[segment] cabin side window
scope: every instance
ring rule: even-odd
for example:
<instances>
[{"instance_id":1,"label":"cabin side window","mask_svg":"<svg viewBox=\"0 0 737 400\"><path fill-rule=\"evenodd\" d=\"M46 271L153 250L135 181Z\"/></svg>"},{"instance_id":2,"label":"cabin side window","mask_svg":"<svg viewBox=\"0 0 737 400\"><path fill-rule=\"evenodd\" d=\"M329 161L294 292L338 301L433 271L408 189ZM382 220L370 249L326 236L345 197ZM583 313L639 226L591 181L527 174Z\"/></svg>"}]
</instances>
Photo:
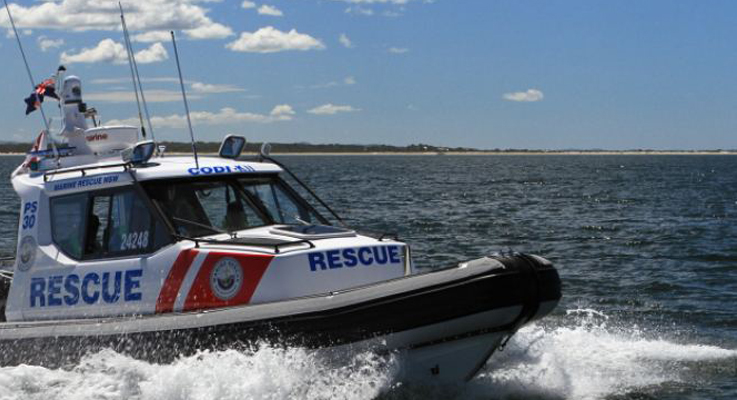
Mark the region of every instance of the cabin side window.
<instances>
[{"instance_id":1,"label":"cabin side window","mask_svg":"<svg viewBox=\"0 0 737 400\"><path fill-rule=\"evenodd\" d=\"M71 257L77 259L81 259L84 252L84 243L88 204L89 199L87 194L75 194L51 199L52 234L54 243L65 253Z\"/></svg>"},{"instance_id":2,"label":"cabin side window","mask_svg":"<svg viewBox=\"0 0 737 400\"><path fill-rule=\"evenodd\" d=\"M170 239L165 227L154 217L143 198L132 187L99 192L59 197L51 200L52 225L52 233L54 241L64 253L75 259L90 259L120 257L129 255L146 254L153 252L169 243Z\"/></svg>"}]
</instances>

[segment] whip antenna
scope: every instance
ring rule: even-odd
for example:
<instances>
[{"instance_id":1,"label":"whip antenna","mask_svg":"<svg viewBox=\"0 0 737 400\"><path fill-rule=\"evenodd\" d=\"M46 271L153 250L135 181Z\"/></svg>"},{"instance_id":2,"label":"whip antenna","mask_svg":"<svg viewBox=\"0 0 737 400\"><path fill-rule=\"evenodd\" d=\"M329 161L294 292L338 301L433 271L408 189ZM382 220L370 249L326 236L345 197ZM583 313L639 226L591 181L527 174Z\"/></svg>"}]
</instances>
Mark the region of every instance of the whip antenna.
<instances>
[{"instance_id":1,"label":"whip antenna","mask_svg":"<svg viewBox=\"0 0 737 400\"><path fill-rule=\"evenodd\" d=\"M34 80L19 36L10 10L8 5L7 0L3 0L6 8L7 13L17 41L19 49L21 53L25 66L28 76L32 86L32 90L36 90L36 85ZM60 157L53 138L51 138L50 126L49 122L46 118L42 102L39 107L46 131L48 133L53 152L58 162Z\"/></svg>"},{"instance_id":2,"label":"whip antenna","mask_svg":"<svg viewBox=\"0 0 737 400\"><path fill-rule=\"evenodd\" d=\"M119 1L119 6L121 14L121 19L124 35L124 39L126 43L126 47L129 58L129 63L132 64L132 70L135 71L134 88L137 82L137 87L140 92L141 100L143 104L143 108L146 118L148 129L151 135L151 139L155 141L154 132L152 126L143 88L138 69L134 51L133 52L132 44L125 20L122 4ZM145 139L145 130L143 130L143 123L141 120L143 135ZM139 106L139 118L140 116L140 104Z\"/></svg>"},{"instance_id":3,"label":"whip antenna","mask_svg":"<svg viewBox=\"0 0 737 400\"><path fill-rule=\"evenodd\" d=\"M146 137L146 131L144 123L140 100L139 99L138 87L134 72L133 65L131 50L128 44L127 37L124 32L124 39L126 43L126 48L129 64L132 82L133 83L136 102L137 103L138 113L141 129L142 135L145 140ZM125 22L122 10L122 6L119 2L121 13L121 21L125 33Z\"/></svg>"},{"instance_id":4,"label":"whip antenna","mask_svg":"<svg viewBox=\"0 0 737 400\"><path fill-rule=\"evenodd\" d=\"M199 169L198 158L196 147L190 115L188 104L186 96L180 64L176 42L174 31L170 31L171 35L179 77L180 84L185 108L186 114L191 140L192 149L194 156L197 168Z\"/></svg>"}]
</instances>

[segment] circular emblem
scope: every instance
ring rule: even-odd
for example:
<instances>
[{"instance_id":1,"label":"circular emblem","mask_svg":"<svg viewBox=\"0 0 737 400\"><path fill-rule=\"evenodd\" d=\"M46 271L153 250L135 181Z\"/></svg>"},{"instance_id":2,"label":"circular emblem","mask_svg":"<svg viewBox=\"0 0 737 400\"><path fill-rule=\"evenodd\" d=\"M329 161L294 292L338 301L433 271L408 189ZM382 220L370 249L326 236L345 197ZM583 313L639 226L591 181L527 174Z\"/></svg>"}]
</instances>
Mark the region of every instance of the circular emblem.
<instances>
[{"instance_id":1,"label":"circular emblem","mask_svg":"<svg viewBox=\"0 0 737 400\"><path fill-rule=\"evenodd\" d=\"M213 292L220 300L231 300L240 291L243 281L243 272L240 264L235 258L226 257L219 260L215 265L210 276L210 285Z\"/></svg>"},{"instance_id":2,"label":"circular emblem","mask_svg":"<svg viewBox=\"0 0 737 400\"><path fill-rule=\"evenodd\" d=\"M21 241L18 263L18 269L22 271L28 271L34 263L36 254L36 244L35 239L31 236L25 236Z\"/></svg>"}]
</instances>

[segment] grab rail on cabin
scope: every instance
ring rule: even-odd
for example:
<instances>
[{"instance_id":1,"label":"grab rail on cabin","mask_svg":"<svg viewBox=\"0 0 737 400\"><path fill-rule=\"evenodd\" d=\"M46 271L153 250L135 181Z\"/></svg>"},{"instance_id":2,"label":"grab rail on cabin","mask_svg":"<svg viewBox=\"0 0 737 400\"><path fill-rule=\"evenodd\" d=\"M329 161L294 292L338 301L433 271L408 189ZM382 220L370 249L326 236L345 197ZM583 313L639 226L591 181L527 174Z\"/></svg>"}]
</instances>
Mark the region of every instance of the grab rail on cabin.
<instances>
[{"instance_id":1,"label":"grab rail on cabin","mask_svg":"<svg viewBox=\"0 0 737 400\"><path fill-rule=\"evenodd\" d=\"M317 247L311 241L306 239L277 243L265 243L242 241L234 241L211 239L195 238L179 235L174 235L174 238L181 240L186 240L193 241L196 247L199 247L201 243L226 245L231 246L261 247L266 248L272 248L275 254L280 254L282 250L281 247L286 246L291 246L301 244L307 244L311 250ZM240 240L247 239L242 237L241 236Z\"/></svg>"},{"instance_id":2,"label":"grab rail on cabin","mask_svg":"<svg viewBox=\"0 0 737 400\"><path fill-rule=\"evenodd\" d=\"M46 183L49 177L59 174L77 172L81 172L82 177L86 176L86 171L89 170L111 168L121 167L125 168L123 172L130 170L131 164L126 162L127 163L121 163L102 165L87 166L70 168L58 169L53 170L44 172L43 178Z\"/></svg>"}]
</instances>

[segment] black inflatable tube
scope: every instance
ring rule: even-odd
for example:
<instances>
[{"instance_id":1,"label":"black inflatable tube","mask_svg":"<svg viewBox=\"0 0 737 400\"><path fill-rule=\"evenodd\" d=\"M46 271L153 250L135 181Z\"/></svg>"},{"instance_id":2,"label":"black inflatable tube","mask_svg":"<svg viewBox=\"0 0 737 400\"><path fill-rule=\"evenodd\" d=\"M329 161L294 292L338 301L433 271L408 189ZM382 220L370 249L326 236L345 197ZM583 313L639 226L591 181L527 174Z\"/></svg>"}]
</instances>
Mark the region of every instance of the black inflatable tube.
<instances>
[{"instance_id":1,"label":"black inflatable tube","mask_svg":"<svg viewBox=\"0 0 737 400\"><path fill-rule=\"evenodd\" d=\"M189 355L204 348L213 350L245 346L262 341L280 345L292 345L316 348L350 343L502 308L522 305L522 311L514 321L503 326L491 325L481 331L465 333L471 335L494 331L514 331L535 316L539 303L559 300L561 296L560 278L550 263L541 258L524 256L495 257L484 267L469 267L460 275L457 268L410 277L335 294L335 302L324 296L302 299L302 303L326 304L313 309L296 309L301 304L297 301L284 302L279 310L269 317L269 312L254 318L243 318L250 306L199 314L141 317L135 326L157 325L157 330L131 330L129 319L125 328L120 323L120 334L83 334L94 321L78 321L80 335L63 334L64 322L18 324L13 335L4 335L0 324L0 365L13 365L23 363L53 366L74 362L87 353L107 348L154 362L168 362L181 355ZM193 318L205 321L206 325L177 328L178 318ZM44 329L48 336L32 337L40 329ZM101 324L116 324L115 320L107 320ZM423 346L429 343L417 343L412 346ZM440 337L437 341L454 339ZM458 278L447 280L446 275ZM290 313L288 307L295 309Z\"/></svg>"}]
</instances>

